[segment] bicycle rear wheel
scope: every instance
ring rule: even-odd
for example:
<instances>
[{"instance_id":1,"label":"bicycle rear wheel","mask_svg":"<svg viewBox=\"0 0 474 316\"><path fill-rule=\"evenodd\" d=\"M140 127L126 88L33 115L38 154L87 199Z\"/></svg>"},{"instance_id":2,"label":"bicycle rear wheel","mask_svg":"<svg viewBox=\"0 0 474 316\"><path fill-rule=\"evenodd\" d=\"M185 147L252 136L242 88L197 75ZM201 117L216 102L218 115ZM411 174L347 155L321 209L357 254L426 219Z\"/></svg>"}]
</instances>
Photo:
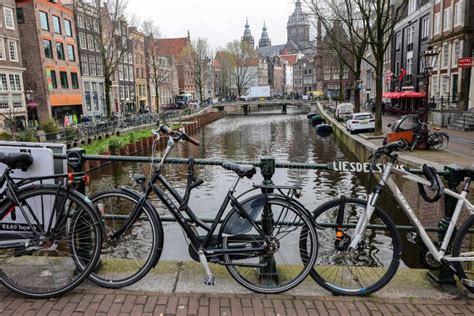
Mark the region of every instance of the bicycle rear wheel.
<instances>
[{"instance_id":1,"label":"bicycle rear wheel","mask_svg":"<svg viewBox=\"0 0 474 316\"><path fill-rule=\"evenodd\" d=\"M114 238L110 238L114 233L121 229L126 220L132 215L132 210L138 203L140 197L139 193L135 194L119 189L99 193L91 197L92 201L99 209L103 218L105 227L102 250L99 263L89 278L98 285L107 288L120 288L134 284L144 277L157 263L161 254L163 246L163 228L154 208L146 202L142 208L139 216L124 233Z\"/></svg>"},{"instance_id":2,"label":"bicycle rear wheel","mask_svg":"<svg viewBox=\"0 0 474 316\"><path fill-rule=\"evenodd\" d=\"M265 236L271 241L267 244L262 236L249 220L240 215L239 211L234 208L226 217L221 227L222 245L224 249L255 249L255 251L224 255L224 261L229 272L236 281L243 286L253 291L261 293L279 293L291 289L304 280L316 261L317 251L317 235L312 218L303 211L296 205L282 198L270 198L264 195L260 195L248 199L241 204L261 230L269 232ZM300 249L301 243L300 238L305 238L304 248ZM304 256L300 256L301 251L305 252ZM264 250L256 250L261 247ZM265 216L270 213L270 217Z\"/></svg>"},{"instance_id":3,"label":"bicycle rear wheel","mask_svg":"<svg viewBox=\"0 0 474 316\"><path fill-rule=\"evenodd\" d=\"M448 145L449 141L449 139L446 135L442 134L431 134L429 137L429 143L431 144L432 148L438 151L441 151L446 149Z\"/></svg>"},{"instance_id":4,"label":"bicycle rear wheel","mask_svg":"<svg viewBox=\"0 0 474 316\"><path fill-rule=\"evenodd\" d=\"M10 202L0 205L0 214L5 210L13 210L14 216L8 216L1 221L10 231L3 230L0 234L0 266L2 282L6 287L15 292L33 298L48 298L61 295L71 290L80 284L89 274L99 258L102 234L100 220L94 209L85 201L85 197L74 191L69 192L63 188L59 189L53 186L34 186L18 193L18 198L35 227L40 227L47 230L53 209L57 209L52 221L52 225L56 230L55 235L35 237L27 224L22 224L22 214L19 207ZM12 217L16 217L15 224L8 224ZM17 242L15 247L11 247L13 240ZM33 217L30 212L36 214Z\"/></svg>"},{"instance_id":5,"label":"bicycle rear wheel","mask_svg":"<svg viewBox=\"0 0 474 316\"><path fill-rule=\"evenodd\" d=\"M452 256L455 257L474 257L474 216L470 216L461 226L455 236L453 241ZM468 260L470 261L457 262L453 263L454 267L455 267L459 277L464 285L470 292L474 293L474 286L471 285L474 283L474 260Z\"/></svg>"},{"instance_id":6,"label":"bicycle rear wheel","mask_svg":"<svg viewBox=\"0 0 474 316\"><path fill-rule=\"evenodd\" d=\"M319 252L315 268L310 273L311 277L321 286L332 293L339 295L356 295L361 296L368 295L380 289L390 281L398 269L401 250L400 237L395 225L388 215L381 208L376 208L371 218L368 227L355 250L347 250L357 222L366 208L367 202L359 199L347 198L345 199L336 199L323 204L314 211L314 215L318 231L319 247ZM337 232L337 216L343 210L342 225L342 232L344 237L338 241Z\"/></svg>"}]
</instances>

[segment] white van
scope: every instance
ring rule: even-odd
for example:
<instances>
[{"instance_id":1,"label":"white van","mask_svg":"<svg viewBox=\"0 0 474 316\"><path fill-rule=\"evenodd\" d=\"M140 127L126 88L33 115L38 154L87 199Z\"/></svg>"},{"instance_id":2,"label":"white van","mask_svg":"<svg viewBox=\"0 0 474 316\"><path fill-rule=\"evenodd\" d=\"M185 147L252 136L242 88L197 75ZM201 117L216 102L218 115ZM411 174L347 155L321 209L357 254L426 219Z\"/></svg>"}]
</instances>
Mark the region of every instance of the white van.
<instances>
[{"instance_id":1,"label":"white van","mask_svg":"<svg viewBox=\"0 0 474 316\"><path fill-rule=\"evenodd\" d=\"M344 121L350 117L353 113L354 109L354 105L350 103L342 103L338 105L337 106L335 116L338 121Z\"/></svg>"}]
</instances>

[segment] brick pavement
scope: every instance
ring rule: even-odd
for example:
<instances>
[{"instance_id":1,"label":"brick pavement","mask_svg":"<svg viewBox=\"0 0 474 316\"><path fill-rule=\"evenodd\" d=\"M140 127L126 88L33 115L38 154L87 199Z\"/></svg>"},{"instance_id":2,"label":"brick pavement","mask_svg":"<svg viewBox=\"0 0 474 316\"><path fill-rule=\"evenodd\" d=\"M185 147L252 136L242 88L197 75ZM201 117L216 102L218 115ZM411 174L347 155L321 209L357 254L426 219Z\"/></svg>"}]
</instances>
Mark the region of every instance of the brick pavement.
<instances>
[{"instance_id":1,"label":"brick pavement","mask_svg":"<svg viewBox=\"0 0 474 316\"><path fill-rule=\"evenodd\" d=\"M47 300L36 300L26 299L10 293L3 289L0 290L0 315L230 315L340 315L474 315L474 300L465 299L447 300L367 298L324 296L259 295L255 294L166 294L154 292L115 290L93 288L76 290L60 298Z\"/></svg>"}]
</instances>

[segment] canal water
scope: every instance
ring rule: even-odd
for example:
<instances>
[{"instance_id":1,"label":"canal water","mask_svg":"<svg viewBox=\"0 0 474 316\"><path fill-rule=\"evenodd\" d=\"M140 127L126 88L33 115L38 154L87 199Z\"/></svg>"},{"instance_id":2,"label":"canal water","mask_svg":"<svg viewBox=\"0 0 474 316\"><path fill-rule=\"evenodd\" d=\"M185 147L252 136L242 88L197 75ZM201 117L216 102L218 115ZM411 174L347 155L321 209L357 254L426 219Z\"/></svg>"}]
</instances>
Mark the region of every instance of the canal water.
<instances>
[{"instance_id":1,"label":"canal water","mask_svg":"<svg viewBox=\"0 0 474 316\"><path fill-rule=\"evenodd\" d=\"M201 142L201 146L197 147L190 144L178 144L170 156L187 158L191 156L198 158L226 160L251 161L258 160L263 156L273 156L278 161L304 163L322 163L353 160L340 146L333 135L325 137L318 136L304 114L293 113L290 109L288 115L282 115L277 112L269 112L246 116L227 116L208 125L193 136ZM326 201L343 194L347 196L366 198L366 180L351 172L338 172L323 170L299 170L277 169L273 179L276 184L302 186L303 196L298 200L311 211ZM192 192L190 206L200 218L214 218L229 188L236 177L234 173L217 166L198 166L199 177L206 182ZM122 185L133 185L132 174L149 172L149 164L137 163L112 163L106 167L92 173L91 180L90 193ZM187 244L182 232L176 223L163 223L165 232L164 248L162 259L179 260L191 260L187 252ZM187 166L167 165L164 172L167 178L181 193L185 189ZM243 192L251 188L253 183L260 184L264 178L258 173L251 180L245 179L240 182L237 191ZM168 212L153 194L152 202L162 216L169 216ZM141 155L149 155L150 151L145 151Z\"/></svg>"}]
</instances>

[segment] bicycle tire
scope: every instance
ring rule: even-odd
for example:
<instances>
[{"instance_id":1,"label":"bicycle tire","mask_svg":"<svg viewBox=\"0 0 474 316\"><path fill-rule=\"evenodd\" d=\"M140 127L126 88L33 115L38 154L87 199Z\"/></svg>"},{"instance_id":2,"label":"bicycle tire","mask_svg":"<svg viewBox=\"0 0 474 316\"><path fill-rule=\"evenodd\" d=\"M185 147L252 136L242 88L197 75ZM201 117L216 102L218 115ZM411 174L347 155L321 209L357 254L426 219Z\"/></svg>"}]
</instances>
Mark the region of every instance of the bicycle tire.
<instances>
[{"instance_id":1,"label":"bicycle tire","mask_svg":"<svg viewBox=\"0 0 474 316\"><path fill-rule=\"evenodd\" d=\"M454 257L462 257L463 255L464 249L468 250L469 256L473 257L472 253L474 248L473 241L472 229L474 229L474 215L471 215L461 226L457 232L453 240L452 255ZM453 262L453 266L454 266L461 281L464 279L470 281L470 282L474 281L473 261L467 261L463 262ZM474 287L469 285L467 282L461 282L470 292L474 293ZM467 268L466 264L471 265ZM464 238L468 235L468 239Z\"/></svg>"},{"instance_id":2,"label":"bicycle tire","mask_svg":"<svg viewBox=\"0 0 474 316\"><path fill-rule=\"evenodd\" d=\"M99 217L94 207L90 204L85 196L74 190L70 191L53 185L35 185L16 192L17 197L23 206L38 212L38 204L44 208L39 211L44 212L46 207L55 205L54 200L45 198L49 196L61 199L61 205L67 206L69 218L61 217L56 217L51 226L57 229L55 236L50 241L46 235L43 243L36 247L26 247L18 249L2 249L0 262L1 280L2 284L13 292L32 298L50 298L62 295L72 290L83 282L88 276L98 261L101 249L102 228ZM81 219L87 226L79 228L71 224L74 217ZM10 200L8 202L0 205L1 210L10 209L15 206ZM22 233L15 235L23 240L29 239L27 234ZM32 224L45 226L49 220L45 219L43 224L37 222ZM71 251L70 258L64 256L67 250ZM55 276L59 276L59 280L52 280ZM88 239L84 242L84 235ZM21 215L21 210L16 212ZM45 257L39 257L43 253ZM13 251L10 255L9 251Z\"/></svg>"},{"instance_id":3,"label":"bicycle tire","mask_svg":"<svg viewBox=\"0 0 474 316\"><path fill-rule=\"evenodd\" d=\"M429 143L434 145L431 145L432 148L438 151L442 151L446 149L449 143L449 138L445 135L444 134L434 133L429 136Z\"/></svg>"},{"instance_id":4,"label":"bicycle tire","mask_svg":"<svg viewBox=\"0 0 474 316\"><path fill-rule=\"evenodd\" d=\"M104 236L103 241L103 250L101 254L99 265L90 275L89 279L99 286L106 288L119 288L131 285L142 279L158 262L163 248L163 240L164 240L162 223L155 208L150 203L145 203L142 212L140 219L134 222L129 230L117 240L108 240L108 236ZM138 202L141 196L140 193L134 191L121 189L115 189L97 193L91 197L92 202L97 205L101 203L104 205L98 207L103 215L116 215L115 210L130 217L132 209ZM122 227L120 224L124 220L116 221L113 217L112 219L104 218L105 234L109 235ZM152 243L147 247L147 236ZM111 268L119 271L110 271ZM145 225L147 221L150 225ZM136 270L132 271L136 265ZM130 264L131 260L134 264Z\"/></svg>"},{"instance_id":5,"label":"bicycle tire","mask_svg":"<svg viewBox=\"0 0 474 316\"><path fill-rule=\"evenodd\" d=\"M271 261L268 253L260 252L255 252L251 254L243 254L223 255L224 262L229 273L238 283L248 289L258 293L273 294L284 292L296 286L304 280L313 267L316 260L318 247L318 240L314 222L309 213L295 203L291 203L285 198L274 195L270 197L263 194L247 198L240 204L258 225L263 225L264 219L259 215L263 214L263 208L271 206L273 218L272 229L271 236L274 244L278 244L278 249L271 256ZM242 247L242 243L247 247L257 247L266 245L262 237L245 217L242 217L237 209L233 207L224 220L219 234L223 249L235 247ZM298 240L301 236L299 224L307 229L305 236L308 243L303 250L307 254L302 258L302 265L295 262L302 250L297 251L302 242ZM288 228L284 228L285 221L294 217L292 224L298 223L293 235L289 236L291 232ZM285 236L279 233L290 231ZM277 268L284 264L288 264L283 268ZM292 216L286 209L291 210ZM241 266L246 264L254 266ZM292 241L293 236L297 238ZM284 256L288 256L285 260Z\"/></svg>"},{"instance_id":6,"label":"bicycle tire","mask_svg":"<svg viewBox=\"0 0 474 316\"><path fill-rule=\"evenodd\" d=\"M399 232L390 217L381 209L376 207L369 224L374 224L374 217L379 219L376 224L383 224L388 228L389 236L391 237L392 249L389 249L390 241L386 240L387 233L383 233L376 241L374 235L378 229L370 230L374 233L369 240L373 242L368 244L363 237L363 244L359 244L357 252L353 252L335 249L336 234L333 226L337 226L336 218L331 214L332 210L339 209L342 199L338 198L323 204L314 211L314 217L318 228L319 250L318 258L314 269L310 272L310 276L321 286L332 293L338 295L345 295L366 296L379 290L389 283L395 274L399 266L401 251L401 244ZM348 204L353 204L359 206L361 211L365 211L367 203L365 200L350 198L345 198L345 214L349 214L347 210ZM383 243L383 249L376 248L380 253L390 251L388 258L376 257L377 253L372 253L367 250L373 250L374 244ZM384 273L377 275L379 266L373 267L374 264L381 264L382 260L388 263L388 267ZM377 279L369 284L361 281L363 272L367 273L367 277L375 276ZM358 217L351 222L349 216L347 223L345 217L343 224L352 224L353 227L356 224L360 214L350 214ZM369 272L364 271L365 267L360 265L364 260L369 263L367 267L372 268ZM349 272L351 277L344 279L342 274L345 267ZM357 269L348 268L347 263L350 261L355 262ZM341 273L340 283L345 284L336 284L336 279L339 279L338 274L338 268ZM327 280L334 275L334 280ZM330 255L327 260L326 255ZM366 249L362 247L367 245Z\"/></svg>"}]
</instances>

